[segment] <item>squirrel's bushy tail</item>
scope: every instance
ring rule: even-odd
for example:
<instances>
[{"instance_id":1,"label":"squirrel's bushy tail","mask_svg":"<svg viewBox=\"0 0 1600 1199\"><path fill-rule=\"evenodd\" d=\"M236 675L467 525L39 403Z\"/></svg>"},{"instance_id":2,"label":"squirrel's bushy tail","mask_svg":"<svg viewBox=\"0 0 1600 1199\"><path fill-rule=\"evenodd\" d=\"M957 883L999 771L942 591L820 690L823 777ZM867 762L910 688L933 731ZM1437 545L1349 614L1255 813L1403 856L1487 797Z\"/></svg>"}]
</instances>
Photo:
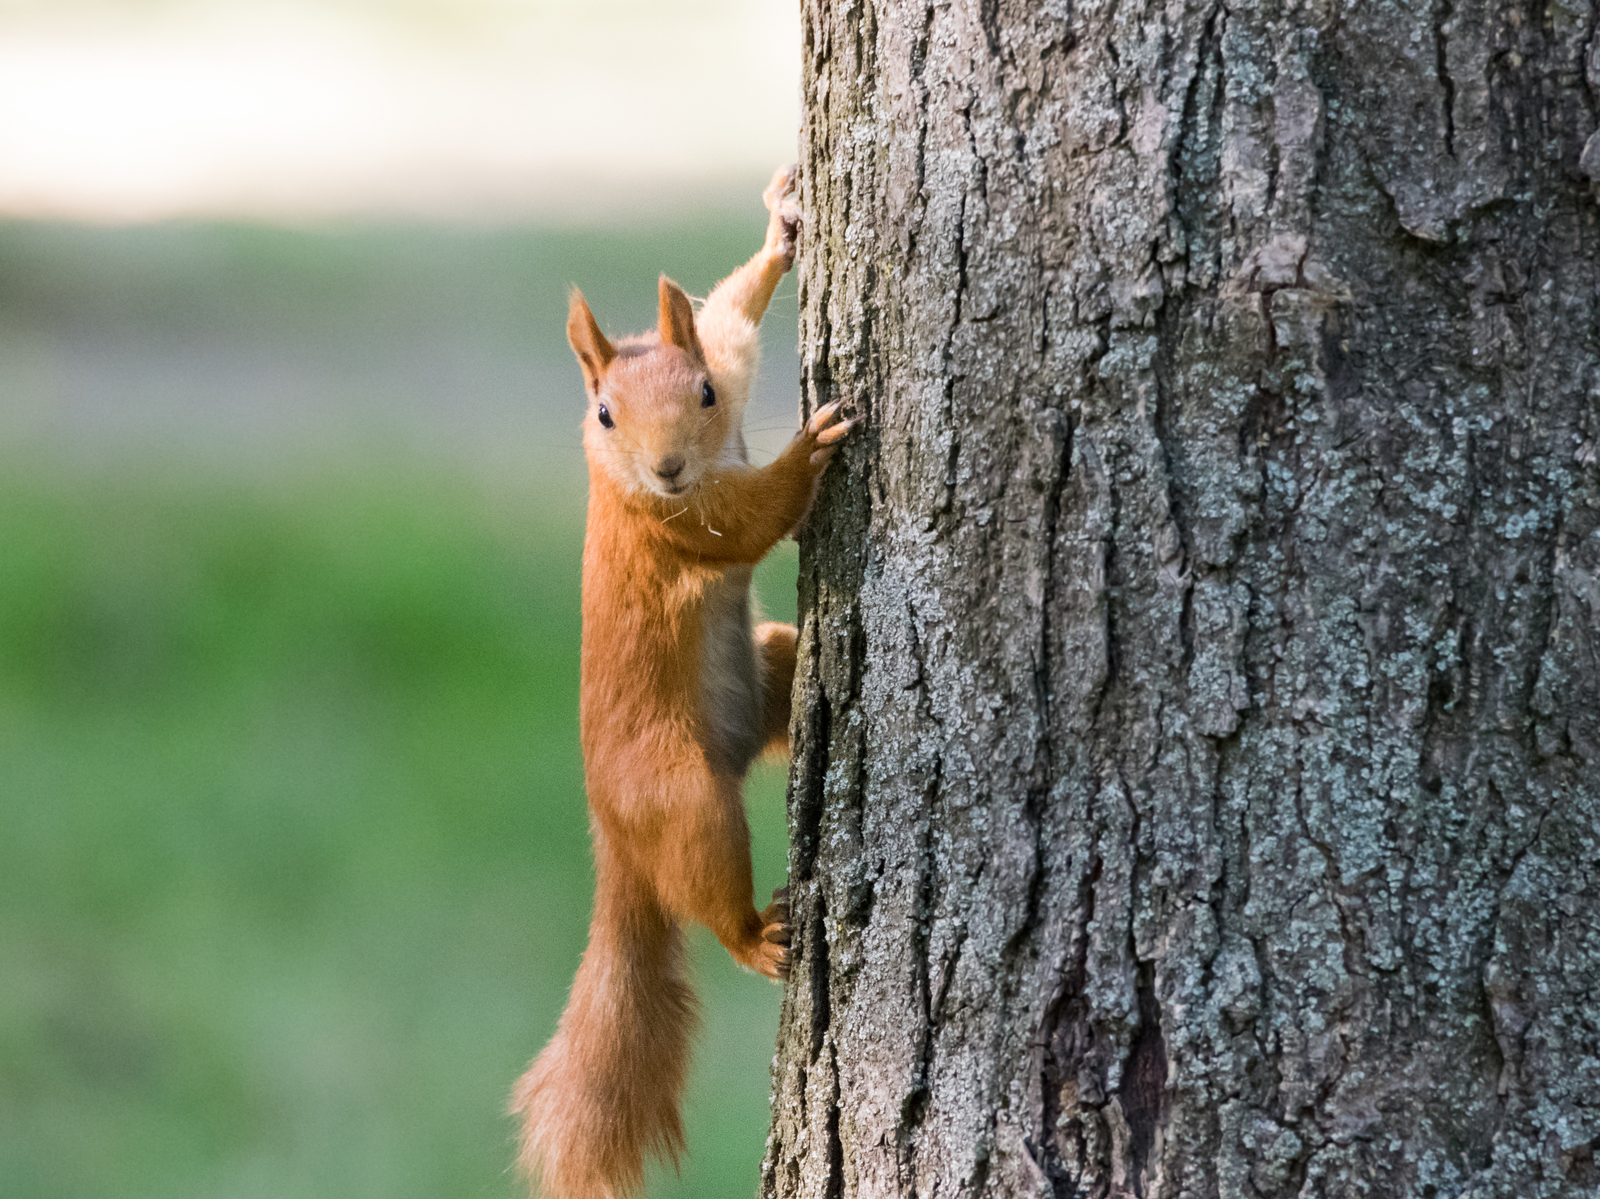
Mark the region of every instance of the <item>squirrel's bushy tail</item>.
<instances>
[{"instance_id":1,"label":"squirrel's bushy tail","mask_svg":"<svg viewBox=\"0 0 1600 1199\"><path fill-rule=\"evenodd\" d=\"M555 1035L516 1086L511 1111L522 1118L520 1165L550 1199L628 1199L642 1184L646 1153L676 1162L684 1144L679 1108L688 1062L689 1041L697 1020L695 999L682 975L681 935L676 921L644 889L605 863L599 863L599 875L589 943Z\"/></svg>"}]
</instances>

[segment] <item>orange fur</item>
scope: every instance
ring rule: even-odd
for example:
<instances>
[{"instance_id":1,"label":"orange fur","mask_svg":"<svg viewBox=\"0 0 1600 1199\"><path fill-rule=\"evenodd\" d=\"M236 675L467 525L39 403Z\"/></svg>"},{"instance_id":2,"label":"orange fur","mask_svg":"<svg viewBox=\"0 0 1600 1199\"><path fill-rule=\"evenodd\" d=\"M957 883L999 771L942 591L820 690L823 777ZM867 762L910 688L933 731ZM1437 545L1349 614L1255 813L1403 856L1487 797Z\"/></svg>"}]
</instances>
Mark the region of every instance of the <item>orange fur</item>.
<instances>
[{"instance_id":1,"label":"orange fur","mask_svg":"<svg viewBox=\"0 0 1600 1199\"><path fill-rule=\"evenodd\" d=\"M692 918L709 927L738 962L775 979L787 973L787 909L781 901L756 911L741 780L762 748L785 748L795 653L795 628L769 622L752 631L747 600L751 568L803 518L827 460L853 422L836 422L837 404L818 412L777 460L758 470L747 463L741 422L758 349L754 333L778 280L793 262L793 172L780 172L765 196L772 215L764 248L713 291L697 317L680 288L662 276L658 331L611 344L576 291L567 330L590 396L583 436L590 467L590 499L584 558L580 723L597 870L597 895L587 950L555 1036L516 1087L512 1109L523 1117L521 1164L553 1199L624 1199L639 1189L647 1154L676 1160L683 1143L678 1110L694 1017L693 998L681 974L679 921Z\"/></svg>"}]
</instances>

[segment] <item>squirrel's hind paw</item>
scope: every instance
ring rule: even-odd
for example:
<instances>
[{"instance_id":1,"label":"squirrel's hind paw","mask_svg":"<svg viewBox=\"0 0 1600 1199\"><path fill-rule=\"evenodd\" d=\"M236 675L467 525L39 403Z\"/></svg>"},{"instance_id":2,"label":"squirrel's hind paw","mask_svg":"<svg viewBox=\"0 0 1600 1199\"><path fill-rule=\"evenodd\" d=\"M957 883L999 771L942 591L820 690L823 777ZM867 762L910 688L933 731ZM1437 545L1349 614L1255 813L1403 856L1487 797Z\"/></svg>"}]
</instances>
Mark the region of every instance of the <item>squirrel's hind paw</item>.
<instances>
[{"instance_id":1,"label":"squirrel's hind paw","mask_svg":"<svg viewBox=\"0 0 1600 1199\"><path fill-rule=\"evenodd\" d=\"M762 943L751 957L750 964L752 968L769 978L780 981L788 977L790 970L790 952L788 948L791 938L786 888L774 892L774 901L760 914L763 925Z\"/></svg>"}]
</instances>

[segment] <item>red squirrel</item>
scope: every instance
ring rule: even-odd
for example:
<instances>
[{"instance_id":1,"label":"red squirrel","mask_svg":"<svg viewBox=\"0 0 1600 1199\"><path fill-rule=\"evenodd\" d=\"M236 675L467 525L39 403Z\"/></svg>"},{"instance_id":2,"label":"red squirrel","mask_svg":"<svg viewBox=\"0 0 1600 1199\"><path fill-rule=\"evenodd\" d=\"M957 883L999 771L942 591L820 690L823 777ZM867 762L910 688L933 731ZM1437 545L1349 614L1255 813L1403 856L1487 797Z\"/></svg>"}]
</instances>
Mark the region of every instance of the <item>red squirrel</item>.
<instances>
[{"instance_id":1,"label":"red squirrel","mask_svg":"<svg viewBox=\"0 0 1600 1199\"><path fill-rule=\"evenodd\" d=\"M516 1086L511 1110L522 1117L520 1164L551 1199L625 1199L641 1185L647 1153L676 1162L684 1144L679 1109L695 1015L695 999L683 976L680 920L707 925L738 962L777 981L788 974L788 910L781 890L764 912L756 910L742 782L750 763L765 750L786 751L797 634L792 624L751 624L748 594L753 567L804 518L828 460L855 422L838 420L838 402L818 410L774 462L756 469L748 461L741 423L759 352L757 328L778 282L793 264L799 217L793 168L778 171L763 196L771 217L762 249L712 291L696 315L685 292L662 275L657 331L610 342L578 291L571 294L567 332L589 399L582 430L591 483L583 563L580 726L597 880L589 942L555 1035Z\"/></svg>"}]
</instances>

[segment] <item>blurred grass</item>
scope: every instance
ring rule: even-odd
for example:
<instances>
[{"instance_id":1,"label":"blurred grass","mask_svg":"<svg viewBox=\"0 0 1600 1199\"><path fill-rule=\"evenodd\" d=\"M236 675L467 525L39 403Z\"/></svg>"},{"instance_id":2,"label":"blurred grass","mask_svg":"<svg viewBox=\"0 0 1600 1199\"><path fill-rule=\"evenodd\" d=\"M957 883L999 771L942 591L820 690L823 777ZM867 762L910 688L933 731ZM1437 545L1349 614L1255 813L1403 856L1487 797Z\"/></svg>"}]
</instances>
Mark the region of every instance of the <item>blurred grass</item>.
<instances>
[{"instance_id":1,"label":"blurred grass","mask_svg":"<svg viewBox=\"0 0 1600 1199\"><path fill-rule=\"evenodd\" d=\"M0 470L0 1190L7 1198L514 1195L511 1124L501 1113L510 1085L552 1030L584 942L592 885L575 716L582 497L569 472L521 482L427 450L328 448L242 472L228 455L123 456L82 464L14 454ZM680 1177L654 1177L652 1196L746 1196L753 1191L768 1118L765 1100L779 995L700 934L692 942L707 1024L687 1107L690 1149ZM197 294L180 280L159 303L161 270L103 266L40 250L36 231L30 277L12 236L0 310L11 338L68 345L85 328L98 346L161 344L234 322L256 337L276 257L258 291ZM759 889L779 885L785 867L781 770L768 768L748 787ZM325 319L348 307L370 322L362 287L341 292L328 255L358 252L327 239L306 249L300 273L330 270ZM758 584L770 614L793 617L793 545L763 567ZM538 333L579 264L569 273L541 269ZM275 324L338 343L315 313L290 311ZM736 261L746 235L700 272L707 282Z\"/></svg>"}]
</instances>

